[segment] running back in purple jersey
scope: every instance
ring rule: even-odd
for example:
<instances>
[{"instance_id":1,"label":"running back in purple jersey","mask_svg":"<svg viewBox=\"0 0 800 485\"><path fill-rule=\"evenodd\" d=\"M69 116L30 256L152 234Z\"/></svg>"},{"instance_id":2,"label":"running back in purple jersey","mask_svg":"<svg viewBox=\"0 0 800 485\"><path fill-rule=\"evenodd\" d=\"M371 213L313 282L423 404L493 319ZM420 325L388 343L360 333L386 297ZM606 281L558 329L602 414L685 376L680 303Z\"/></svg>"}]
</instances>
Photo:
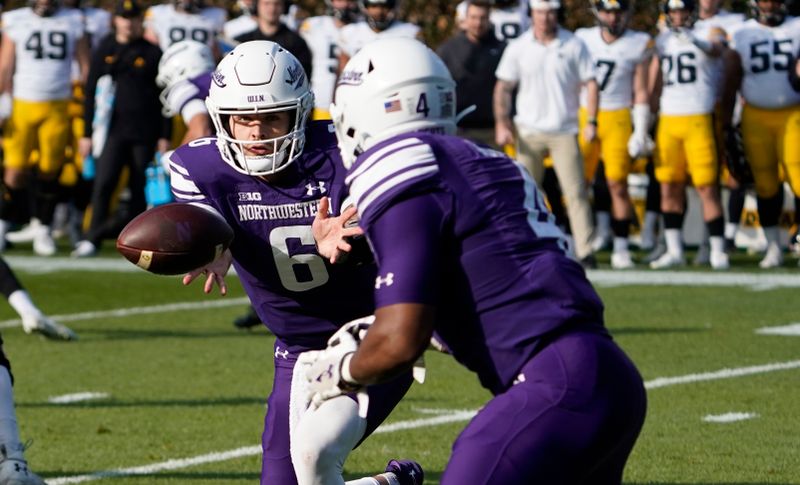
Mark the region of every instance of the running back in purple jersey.
<instances>
[{"instance_id":1,"label":"running back in purple jersey","mask_svg":"<svg viewBox=\"0 0 800 485\"><path fill-rule=\"evenodd\" d=\"M418 132L397 136L375 145L360 156L346 178L379 267L375 295L377 308L399 303L435 305L437 309L435 328L457 359L479 375L483 385L496 394L510 387L520 368L538 351L547 336L580 325L604 334L602 303L579 265L566 256L564 237L524 168L498 152L459 138ZM425 228L414 232L418 237L407 236L414 227ZM404 251L393 250L400 240Z\"/></svg>"},{"instance_id":2,"label":"running back in purple jersey","mask_svg":"<svg viewBox=\"0 0 800 485\"><path fill-rule=\"evenodd\" d=\"M321 196L331 197L331 207L339 207L347 193L343 181L345 173L330 122L311 122L306 129L306 143L302 156L279 173L279 179L268 183L259 178L237 172L220 157L216 138L204 138L193 141L177 149L170 158L171 180L173 193L178 201L208 204L222 214L234 231L235 236L231 248L237 273L259 317L291 352L323 348L331 334L344 323L372 313L375 269L370 265L344 267L330 264L317 254L311 228ZM264 247L272 247L272 254L264 254Z\"/></svg>"}]
</instances>

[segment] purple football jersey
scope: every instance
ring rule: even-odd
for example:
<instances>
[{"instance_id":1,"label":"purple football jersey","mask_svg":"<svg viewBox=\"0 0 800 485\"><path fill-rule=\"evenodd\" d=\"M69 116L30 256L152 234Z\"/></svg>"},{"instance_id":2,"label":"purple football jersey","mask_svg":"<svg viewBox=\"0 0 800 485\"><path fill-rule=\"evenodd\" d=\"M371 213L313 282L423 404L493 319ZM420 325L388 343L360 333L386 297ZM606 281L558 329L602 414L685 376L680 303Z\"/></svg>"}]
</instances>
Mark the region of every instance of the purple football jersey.
<instances>
[{"instance_id":1,"label":"purple football jersey","mask_svg":"<svg viewBox=\"0 0 800 485\"><path fill-rule=\"evenodd\" d=\"M456 137L419 133L398 136L377 144L361 155L346 177L378 265L375 298L377 308L398 303L419 303L437 306L435 329L459 361L478 374L483 385L496 394L509 388L523 366L549 338L570 327L581 326L604 334L603 306L581 267L566 256L564 238L531 178L520 165L500 153Z\"/></svg>"},{"instance_id":2,"label":"purple football jersey","mask_svg":"<svg viewBox=\"0 0 800 485\"><path fill-rule=\"evenodd\" d=\"M306 144L302 155L279 173L280 177L271 183L238 172L223 160L216 146L217 138L201 138L178 148L170 158L172 191L178 201L208 204L222 214L234 231L235 236L231 248L237 273L259 317L291 352L324 348L330 335L345 322L373 313L372 289L374 285L375 269L372 265L350 266L331 265L317 253L311 227L321 196L331 197L331 207L338 208L346 194L343 180L345 173L330 122L311 122L306 129Z\"/></svg>"}]
</instances>

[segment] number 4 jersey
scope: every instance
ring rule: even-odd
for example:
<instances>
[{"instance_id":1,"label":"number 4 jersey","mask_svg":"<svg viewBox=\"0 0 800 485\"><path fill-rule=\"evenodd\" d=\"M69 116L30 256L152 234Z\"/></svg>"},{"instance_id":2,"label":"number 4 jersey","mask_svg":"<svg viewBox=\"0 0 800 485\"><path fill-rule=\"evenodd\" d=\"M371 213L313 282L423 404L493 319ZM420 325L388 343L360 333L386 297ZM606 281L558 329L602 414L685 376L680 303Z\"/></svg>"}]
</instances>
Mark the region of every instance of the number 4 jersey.
<instances>
[{"instance_id":1,"label":"number 4 jersey","mask_svg":"<svg viewBox=\"0 0 800 485\"><path fill-rule=\"evenodd\" d=\"M59 8L52 16L43 17L35 14L31 8L26 7L7 12L2 15L3 34L13 40L15 47L15 67L13 81L13 98L31 101L46 101L67 99L71 98L71 70L77 42L84 36L84 21L80 10Z\"/></svg>"},{"instance_id":2,"label":"number 4 jersey","mask_svg":"<svg viewBox=\"0 0 800 485\"><path fill-rule=\"evenodd\" d=\"M750 19L734 32L731 43L733 48L740 54L744 78L742 83L741 92L747 103L759 108L776 109L791 106L800 103L800 95L791 88L788 78L788 70L794 68L794 55L800 46L800 17L789 17L778 26L770 27L760 24L754 19Z\"/></svg>"},{"instance_id":3,"label":"number 4 jersey","mask_svg":"<svg viewBox=\"0 0 800 485\"><path fill-rule=\"evenodd\" d=\"M311 227L321 196L331 197L332 207L339 207L344 196L344 170L330 122L311 122L306 129L306 142L303 154L269 183L258 177L249 176L236 171L221 158L214 138L201 138L181 147L170 156L171 183L174 195L178 201L208 204L221 213L234 230L235 236L231 248L237 273L258 315L292 352L324 347L328 338L342 323L373 313L372 294L375 282L374 266L330 265L317 253Z\"/></svg>"}]
</instances>

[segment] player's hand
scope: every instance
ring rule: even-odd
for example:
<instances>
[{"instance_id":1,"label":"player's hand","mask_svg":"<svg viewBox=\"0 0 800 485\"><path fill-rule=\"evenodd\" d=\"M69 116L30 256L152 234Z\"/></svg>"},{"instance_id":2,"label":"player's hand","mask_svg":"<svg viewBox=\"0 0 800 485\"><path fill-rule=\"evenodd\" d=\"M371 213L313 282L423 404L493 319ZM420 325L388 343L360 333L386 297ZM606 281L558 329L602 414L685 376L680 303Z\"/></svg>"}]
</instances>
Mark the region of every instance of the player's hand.
<instances>
[{"instance_id":1,"label":"player's hand","mask_svg":"<svg viewBox=\"0 0 800 485\"><path fill-rule=\"evenodd\" d=\"M635 131L630 137L628 141L627 147L630 157L634 159L642 157L646 157L651 155L655 146L655 143L647 132L637 132Z\"/></svg>"},{"instance_id":2,"label":"player's hand","mask_svg":"<svg viewBox=\"0 0 800 485\"><path fill-rule=\"evenodd\" d=\"M346 208L340 216L334 217L329 214L329 201L328 197L321 197L319 206L316 216L312 224L312 231L316 244L318 253L332 263L336 263L352 250L352 246L345 238L363 235L363 230L357 224L357 209L353 206Z\"/></svg>"},{"instance_id":3,"label":"player's hand","mask_svg":"<svg viewBox=\"0 0 800 485\"><path fill-rule=\"evenodd\" d=\"M202 274L206 277L203 289L206 294L210 294L213 290L215 284L219 286L220 294L224 296L227 294L227 287L225 279L233 259L230 250L225 250L217 259L205 266L192 271L183 276L182 281L184 285L189 285Z\"/></svg>"},{"instance_id":4,"label":"player's hand","mask_svg":"<svg viewBox=\"0 0 800 485\"><path fill-rule=\"evenodd\" d=\"M362 387L356 383L346 382L342 375L343 367L349 365L350 359L357 349L359 344L355 337L348 331L335 334L330 340L328 347L324 350L301 354L298 363L307 366L305 373L308 383L308 397L311 408L316 409L326 400L358 390Z\"/></svg>"},{"instance_id":5,"label":"player's hand","mask_svg":"<svg viewBox=\"0 0 800 485\"><path fill-rule=\"evenodd\" d=\"M753 176L751 168L745 155L741 132L738 127L731 126L723 127L723 134L724 160L731 175L735 179L741 184L745 185L753 182Z\"/></svg>"},{"instance_id":6,"label":"player's hand","mask_svg":"<svg viewBox=\"0 0 800 485\"><path fill-rule=\"evenodd\" d=\"M597 128L596 124L592 123L586 123L582 131L582 135L585 142L591 142L595 140L597 136Z\"/></svg>"},{"instance_id":7,"label":"player's hand","mask_svg":"<svg viewBox=\"0 0 800 485\"><path fill-rule=\"evenodd\" d=\"M503 123L496 123L495 128L495 143L501 147L507 145L514 145L515 143L514 135L513 131L510 126Z\"/></svg>"}]
</instances>

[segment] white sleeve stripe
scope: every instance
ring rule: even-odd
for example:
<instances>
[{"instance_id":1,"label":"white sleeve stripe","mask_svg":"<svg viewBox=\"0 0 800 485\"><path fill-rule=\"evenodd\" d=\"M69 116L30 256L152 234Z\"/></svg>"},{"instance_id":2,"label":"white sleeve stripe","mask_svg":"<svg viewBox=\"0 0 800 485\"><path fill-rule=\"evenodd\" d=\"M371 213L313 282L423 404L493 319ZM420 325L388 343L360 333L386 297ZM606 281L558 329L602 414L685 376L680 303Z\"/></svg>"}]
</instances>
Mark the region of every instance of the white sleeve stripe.
<instances>
[{"instance_id":1,"label":"white sleeve stripe","mask_svg":"<svg viewBox=\"0 0 800 485\"><path fill-rule=\"evenodd\" d=\"M206 200L205 196L201 195L188 195L184 193L177 192L173 192L173 194L177 200L186 201L201 201Z\"/></svg>"},{"instance_id":2,"label":"white sleeve stripe","mask_svg":"<svg viewBox=\"0 0 800 485\"><path fill-rule=\"evenodd\" d=\"M372 192L365 197L358 200L357 206L360 212L366 214L371 204L379 197L393 188L404 182L414 178L426 178L427 175L438 173L438 166L425 165L415 169L399 174L387 180L373 189Z\"/></svg>"},{"instance_id":3,"label":"white sleeve stripe","mask_svg":"<svg viewBox=\"0 0 800 485\"><path fill-rule=\"evenodd\" d=\"M194 182L191 180L182 176L183 175L178 173L172 172L170 179L170 184L173 190L185 193L196 194L200 194L200 191Z\"/></svg>"},{"instance_id":4,"label":"white sleeve stripe","mask_svg":"<svg viewBox=\"0 0 800 485\"><path fill-rule=\"evenodd\" d=\"M170 158L169 163L170 174L180 173L183 177L188 175L188 170L184 167L181 165L174 163Z\"/></svg>"},{"instance_id":5,"label":"white sleeve stripe","mask_svg":"<svg viewBox=\"0 0 800 485\"><path fill-rule=\"evenodd\" d=\"M438 170L435 157L429 145L421 144L390 153L379 159L380 163L374 163L366 170L359 174L354 174L350 179L350 192L359 200L363 198L371 188L382 185L384 181L389 179L400 173L423 164L435 164L434 171ZM372 162L371 158L366 162Z\"/></svg>"},{"instance_id":6,"label":"white sleeve stripe","mask_svg":"<svg viewBox=\"0 0 800 485\"><path fill-rule=\"evenodd\" d=\"M345 183L349 185L353 179L359 176L374 164L390 152L398 150L403 148L421 144L421 140L414 138L408 138L382 148L371 155L354 171L346 177Z\"/></svg>"}]
</instances>

